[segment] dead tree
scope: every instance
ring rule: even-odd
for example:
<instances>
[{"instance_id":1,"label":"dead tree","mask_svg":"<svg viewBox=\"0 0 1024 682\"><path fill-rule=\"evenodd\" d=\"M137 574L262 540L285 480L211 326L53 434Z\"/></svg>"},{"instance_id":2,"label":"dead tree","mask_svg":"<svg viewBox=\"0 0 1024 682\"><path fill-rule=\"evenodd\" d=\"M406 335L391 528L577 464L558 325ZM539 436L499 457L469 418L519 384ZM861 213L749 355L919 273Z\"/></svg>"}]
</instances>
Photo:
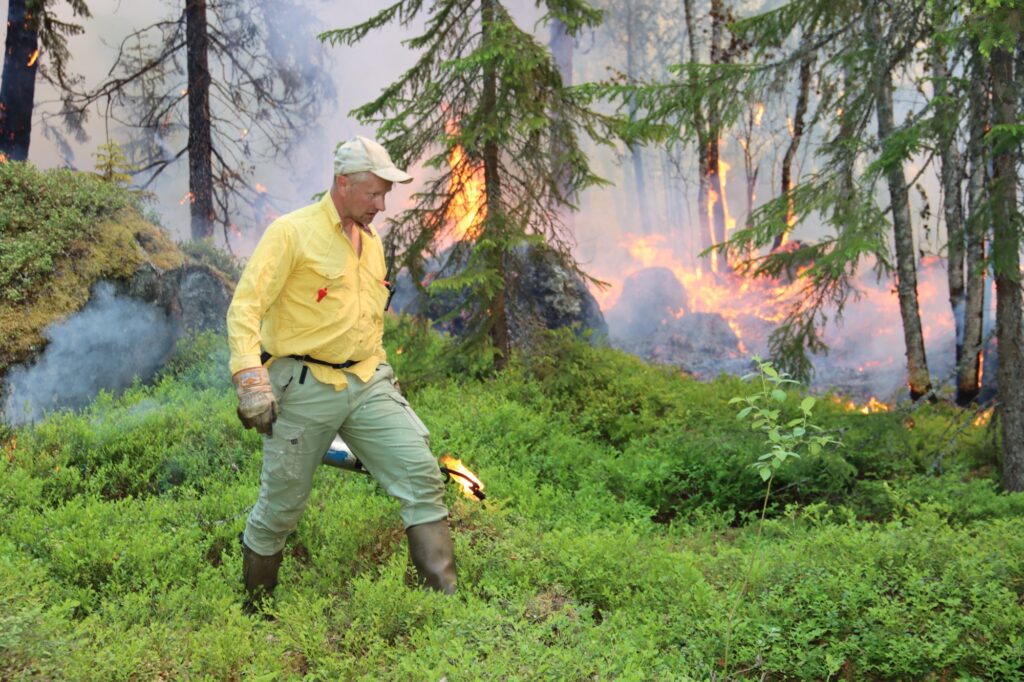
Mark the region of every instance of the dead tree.
<instances>
[{"instance_id":1,"label":"dead tree","mask_svg":"<svg viewBox=\"0 0 1024 682\"><path fill-rule=\"evenodd\" d=\"M334 95L325 64L326 52L315 40L292 40L293 34L315 35L313 15L294 0L252 0L246 3L209 3L205 0L183 0L175 15L133 32L123 40L106 80L91 90L70 93L65 99L65 112L82 120L93 105L101 106L103 115L129 129L133 140L128 146L142 188L149 188L165 170L187 154L189 158L189 193L192 239L211 238L216 224L223 225L226 238L239 202L252 205L262 192L251 178L255 162L286 157L293 142Z\"/></svg>"}]
</instances>

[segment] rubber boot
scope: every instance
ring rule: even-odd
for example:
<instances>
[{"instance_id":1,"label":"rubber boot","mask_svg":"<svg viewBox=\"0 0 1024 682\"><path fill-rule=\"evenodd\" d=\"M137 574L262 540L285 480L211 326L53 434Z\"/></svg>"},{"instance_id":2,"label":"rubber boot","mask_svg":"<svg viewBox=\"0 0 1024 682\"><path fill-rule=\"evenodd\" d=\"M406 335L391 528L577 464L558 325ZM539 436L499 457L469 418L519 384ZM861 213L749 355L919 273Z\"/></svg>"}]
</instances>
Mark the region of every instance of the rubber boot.
<instances>
[{"instance_id":1,"label":"rubber boot","mask_svg":"<svg viewBox=\"0 0 1024 682\"><path fill-rule=\"evenodd\" d=\"M278 571L282 561L283 550L271 556L259 555L248 547L243 540L242 544L243 566L243 580L246 594L246 598L243 604L243 612L250 615L261 612L270 601L277 583Z\"/></svg>"},{"instance_id":2,"label":"rubber boot","mask_svg":"<svg viewBox=\"0 0 1024 682\"><path fill-rule=\"evenodd\" d=\"M456 589L456 572L452 539L447 520L440 521L412 526L406 529L410 557L418 573L420 584L445 594L453 594Z\"/></svg>"}]
</instances>

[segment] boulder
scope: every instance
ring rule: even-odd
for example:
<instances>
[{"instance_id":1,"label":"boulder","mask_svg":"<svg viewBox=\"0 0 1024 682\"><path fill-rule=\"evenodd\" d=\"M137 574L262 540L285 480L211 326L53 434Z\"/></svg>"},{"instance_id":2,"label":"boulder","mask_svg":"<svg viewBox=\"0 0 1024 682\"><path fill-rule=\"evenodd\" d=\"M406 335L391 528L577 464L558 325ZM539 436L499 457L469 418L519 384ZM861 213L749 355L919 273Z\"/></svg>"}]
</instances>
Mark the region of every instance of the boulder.
<instances>
[{"instance_id":1,"label":"boulder","mask_svg":"<svg viewBox=\"0 0 1024 682\"><path fill-rule=\"evenodd\" d=\"M0 318L8 334L0 343L0 400L4 421L15 424L33 420L52 409L81 407L91 401L100 390L120 392L137 378L148 381L167 361L182 333L221 328L234 289L231 276L184 253L162 230L148 222L135 209L126 209L99 225L89 243L56 265L54 278L30 301L0 309Z\"/></svg>"},{"instance_id":2,"label":"boulder","mask_svg":"<svg viewBox=\"0 0 1024 682\"><path fill-rule=\"evenodd\" d=\"M654 333L667 321L674 318L679 314L688 312L685 288L670 269L662 267L649 267L641 270L627 277L623 284L623 290L615 306L608 312L607 319L613 337L627 342L640 340Z\"/></svg>"},{"instance_id":3,"label":"boulder","mask_svg":"<svg viewBox=\"0 0 1024 682\"><path fill-rule=\"evenodd\" d=\"M589 332L592 341L607 338L608 328L598 303L580 277L552 249L533 245L515 250L512 255L515 286L509 301L510 332L515 343L523 342L534 329L571 328L579 335ZM425 296L414 285L407 272L403 271L396 281L396 291L392 301L392 310L430 318L438 330L459 336L465 332L466 314L454 312L464 305L467 295L462 292L447 292ZM465 267L465 256L450 248L427 264L427 281L440 275L461 272Z\"/></svg>"}]
</instances>

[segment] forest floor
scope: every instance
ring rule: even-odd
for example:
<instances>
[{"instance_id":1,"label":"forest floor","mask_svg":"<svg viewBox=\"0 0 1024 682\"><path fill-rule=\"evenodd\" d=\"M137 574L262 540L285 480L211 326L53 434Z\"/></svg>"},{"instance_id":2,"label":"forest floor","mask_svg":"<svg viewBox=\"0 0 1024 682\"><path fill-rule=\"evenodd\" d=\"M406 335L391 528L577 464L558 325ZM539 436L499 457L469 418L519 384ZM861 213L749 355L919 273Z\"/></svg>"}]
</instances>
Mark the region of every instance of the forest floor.
<instances>
[{"instance_id":1,"label":"forest floor","mask_svg":"<svg viewBox=\"0 0 1024 682\"><path fill-rule=\"evenodd\" d=\"M1024 496L998 491L998 445L991 430L945 404L866 415L824 398L816 401L812 421L840 443L787 462L776 472L764 522L759 520L766 485L752 465L766 449L765 438L737 417L731 398L751 395L756 387L730 376L707 383L557 334L542 339L501 374L472 376L444 340L407 318L388 323L388 353L412 403L431 431L435 454L453 453L478 473L485 485L486 502L464 499L450 483L448 494L459 569L459 592L449 599L414 587L396 504L370 478L322 467L299 530L289 539L271 621L243 615L238 536L259 488L260 438L237 423L224 337L206 335L181 345L175 361L153 386L137 385L118 398L105 394L80 413L58 413L32 426L0 432L0 679L663 680L751 679L824 680L1012 680L1024 677ZM783 418L798 412L803 396L795 389L779 404Z\"/></svg>"}]
</instances>

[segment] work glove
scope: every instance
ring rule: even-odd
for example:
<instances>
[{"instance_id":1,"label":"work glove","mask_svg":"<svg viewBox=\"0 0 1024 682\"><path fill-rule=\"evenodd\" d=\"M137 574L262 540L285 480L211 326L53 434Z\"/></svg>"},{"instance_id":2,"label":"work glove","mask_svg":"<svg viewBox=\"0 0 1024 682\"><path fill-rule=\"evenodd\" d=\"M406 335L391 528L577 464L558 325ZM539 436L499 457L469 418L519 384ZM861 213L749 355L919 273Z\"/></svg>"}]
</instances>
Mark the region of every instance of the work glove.
<instances>
[{"instance_id":1,"label":"work glove","mask_svg":"<svg viewBox=\"0 0 1024 682\"><path fill-rule=\"evenodd\" d=\"M272 426L277 416L277 405L272 390L267 369L262 366L241 370L233 375L232 379L239 401L237 412L239 419L245 428L255 428L258 432L269 436L272 435Z\"/></svg>"}]
</instances>

